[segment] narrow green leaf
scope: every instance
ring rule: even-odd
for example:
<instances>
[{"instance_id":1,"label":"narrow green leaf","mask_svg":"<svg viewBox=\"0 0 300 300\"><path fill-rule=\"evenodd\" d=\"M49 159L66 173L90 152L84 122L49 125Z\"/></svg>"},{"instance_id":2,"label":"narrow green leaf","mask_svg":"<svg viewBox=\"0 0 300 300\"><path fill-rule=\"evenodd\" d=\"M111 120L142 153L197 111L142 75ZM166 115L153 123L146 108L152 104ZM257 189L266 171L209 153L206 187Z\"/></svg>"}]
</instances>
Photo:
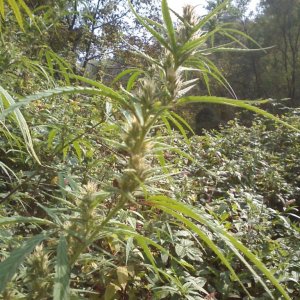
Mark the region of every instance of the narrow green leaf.
<instances>
[{"instance_id":1,"label":"narrow green leaf","mask_svg":"<svg viewBox=\"0 0 300 300\"><path fill-rule=\"evenodd\" d=\"M247 295L251 297L249 293L245 287L232 267L230 263L226 258L221 251L211 239L193 223L178 213L167 207L161 204L162 205L157 205L156 207L171 215L182 222L190 229L198 235L207 245L218 257L221 261L228 269L232 274L234 279L239 282L239 283L243 289L247 294Z\"/></svg>"},{"instance_id":2,"label":"narrow green leaf","mask_svg":"<svg viewBox=\"0 0 300 300\"><path fill-rule=\"evenodd\" d=\"M127 43L127 45L131 47L133 50L132 52L137 55L143 58L147 61L154 64L155 65L156 65L161 68L163 68L162 64L156 59L153 58L149 55L148 55L142 51L140 50L136 47L132 45Z\"/></svg>"},{"instance_id":3,"label":"narrow green leaf","mask_svg":"<svg viewBox=\"0 0 300 300\"><path fill-rule=\"evenodd\" d=\"M156 272L159 273L156 264L155 260L145 240L142 236L135 236L135 238L140 247L142 248L146 256Z\"/></svg>"},{"instance_id":4,"label":"narrow green leaf","mask_svg":"<svg viewBox=\"0 0 300 300\"><path fill-rule=\"evenodd\" d=\"M113 78L112 84L114 84L124 77L125 76L132 73L137 72L142 72L140 73L144 72L144 71L137 68L129 68L131 69L127 69L118 74L114 79Z\"/></svg>"},{"instance_id":5,"label":"narrow green leaf","mask_svg":"<svg viewBox=\"0 0 300 300\"><path fill-rule=\"evenodd\" d=\"M111 95L109 90L106 90L103 86L103 90L97 89L96 88L82 87L76 86L78 87L72 87L68 86L66 87L60 87L39 92L19 99L19 102L15 103L14 100L11 105L0 114L0 119L2 119L6 116L12 112L17 111L18 113L18 108L29 104L30 102L45 98L50 98L54 96L59 96L67 94L81 94L98 95L102 95L106 96L110 95L116 98L115 93ZM122 97L120 96L116 93L118 97ZM1 91L1 86L0 88L0 93Z\"/></svg>"},{"instance_id":6,"label":"narrow green leaf","mask_svg":"<svg viewBox=\"0 0 300 300\"><path fill-rule=\"evenodd\" d=\"M47 237L46 235L42 234L35 236L26 242L19 248L11 252L10 256L0 263L0 292L1 294L4 290L7 284L13 277L19 267L23 262L26 256L30 254L37 245Z\"/></svg>"},{"instance_id":7,"label":"narrow green leaf","mask_svg":"<svg viewBox=\"0 0 300 300\"><path fill-rule=\"evenodd\" d=\"M34 17L31 11L24 1L22 0L18 0L18 2L20 6L26 13L30 18L33 22L34 21Z\"/></svg>"},{"instance_id":8,"label":"narrow green leaf","mask_svg":"<svg viewBox=\"0 0 300 300\"><path fill-rule=\"evenodd\" d=\"M192 162L196 160L191 156L185 152L181 150L180 151L178 147L173 147L168 150L176 153L181 156L186 158L190 161Z\"/></svg>"},{"instance_id":9,"label":"narrow green leaf","mask_svg":"<svg viewBox=\"0 0 300 300\"><path fill-rule=\"evenodd\" d=\"M202 224L206 226L213 232L217 234L219 238L223 239L225 242L230 248L245 265L250 271L253 275L261 284L270 296L273 300L273 298L272 294L263 280L254 270L243 257L233 245L234 244L228 243L228 241L225 237L220 231L222 230L218 225L209 221L201 215L197 214L190 209L189 208L189 207L181 203L176 203L176 201L172 199L168 198L168 199L164 198L164 200L167 200L167 208L175 210L175 211L183 214L196 220ZM160 205L163 199L160 196ZM173 203L171 205L169 201L170 199ZM196 219L192 217L197 216ZM241 286L244 288L242 284Z\"/></svg>"},{"instance_id":10,"label":"narrow green leaf","mask_svg":"<svg viewBox=\"0 0 300 300\"><path fill-rule=\"evenodd\" d=\"M153 36L154 37L160 42L160 44L164 46L164 47L172 52L172 50L169 45L167 41L155 30L145 22L143 18L139 15L138 15L133 6L130 0L128 0L129 5L131 10L139 22L150 32Z\"/></svg>"},{"instance_id":11,"label":"narrow green leaf","mask_svg":"<svg viewBox=\"0 0 300 300\"><path fill-rule=\"evenodd\" d=\"M48 135L47 146L48 144L48 149L50 149L54 146L52 146L53 141L56 136L58 131L57 128L53 128L49 133Z\"/></svg>"},{"instance_id":12,"label":"narrow green leaf","mask_svg":"<svg viewBox=\"0 0 300 300\"><path fill-rule=\"evenodd\" d=\"M198 213L188 206L173 199L169 198L165 196L154 196L149 198L149 201L153 202L156 205L161 205L168 208L179 212L197 221L211 229L213 232L218 233L221 238L225 241L230 241L230 243L244 255L262 272L280 292L285 299L292 300L287 293L283 288L278 281L273 275L265 266L255 255L251 253L249 249L244 246L235 238L215 223L212 223L204 218ZM252 268L248 269L253 273L256 278L261 282L267 292L271 295L271 293L260 277L256 273ZM250 265L246 265L247 267Z\"/></svg>"},{"instance_id":13,"label":"narrow green leaf","mask_svg":"<svg viewBox=\"0 0 300 300\"><path fill-rule=\"evenodd\" d=\"M217 66L209 59L203 55L202 55L198 58L200 59L193 60L201 71L203 75L205 72L207 76L213 78L230 93L233 98L237 98L235 93L233 89L227 80L219 70Z\"/></svg>"},{"instance_id":14,"label":"narrow green leaf","mask_svg":"<svg viewBox=\"0 0 300 300\"><path fill-rule=\"evenodd\" d=\"M11 179L11 175L13 175L19 182L19 179L13 170L7 166L7 165L0 161L0 167L5 174ZM0 223L1 225L1 221Z\"/></svg>"},{"instance_id":15,"label":"narrow green leaf","mask_svg":"<svg viewBox=\"0 0 300 300\"><path fill-rule=\"evenodd\" d=\"M40 29L35 21L35 18L32 12L29 8L24 1L25 0L18 0L18 2L20 6L25 12L28 16L35 26L39 31L41 33L42 33Z\"/></svg>"},{"instance_id":16,"label":"narrow green leaf","mask_svg":"<svg viewBox=\"0 0 300 300\"><path fill-rule=\"evenodd\" d=\"M225 32L224 31L228 34L228 32L231 32L239 35L244 37L245 39L250 41L262 50L265 50L265 49L260 46L255 40L245 33L241 31L234 28L225 28L223 27L221 32ZM271 48L273 47L268 47ZM263 51L265 52L267 51Z\"/></svg>"},{"instance_id":17,"label":"narrow green leaf","mask_svg":"<svg viewBox=\"0 0 300 300\"><path fill-rule=\"evenodd\" d=\"M161 116L161 118L166 127L168 134L171 135L172 133L172 129L169 122L165 116Z\"/></svg>"},{"instance_id":18,"label":"narrow green leaf","mask_svg":"<svg viewBox=\"0 0 300 300\"><path fill-rule=\"evenodd\" d=\"M174 55L176 52L177 45L176 40L175 31L173 25L172 18L171 20L170 12L168 6L167 0L162 0L161 7L163 19L166 26L167 31L170 41Z\"/></svg>"},{"instance_id":19,"label":"narrow green leaf","mask_svg":"<svg viewBox=\"0 0 300 300\"><path fill-rule=\"evenodd\" d=\"M241 47L245 49L248 49L248 47L240 40L231 34L226 31L221 31L220 29L219 33L224 36L228 38L236 43Z\"/></svg>"},{"instance_id":20,"label":"narrow green leaf","mask_svg":"<svg viewBox=\"0 0 300 300\"><path fill-rule=\"evenodd\" d=\"M106 96L121 103L126 106L128 105L123 97L117 92L112 89L101 83L84 77L76 75L71 74L70 77L71 78L76 79L82 82L84 82L99 89L102 93L102 95Z\"/></svg>"},{"instance_id":21,"label":"narrow green leaf","mask_svg":"<svg viewBox=\"0 0 300 300\"><path fill-rule=\"evenodd\" d=\"M237 52L248 53L259 52L271 49L274 47L269 47L254 49L246 48L237 48L219 47L215 47L217 48L213 48L209 49L210 54L211 53L222 52L220 53L229 52Z\"/></svg>"},{"instance_id":22,"label":"narrow green leaf","mask_svg":"<svg viewBox=\"0 0 300 300\"><path fill-rule=\"evenodd\" d=\"M65 146L62 150L63 156L63 160L65 160L70 149L70 146Z\"/></svg>"},{"instance_id":23,"label":"narrow green leaf","mask_svg":"<svg viewBox=\"0 0 300 300\"><path fill-rule=\"evenodd\" d=\"M164 174L169 175L169 171L167 167L166 169L166 160L165 160L163 151L157 151L157 152L156 156L159 163L162 169Z\"/></svg>"},{"instance_id":24,"label":"narrow green leaf","mask_svg":"<svg viewBox=\"0 0 300 300\"><path fill-rule=\"evenodd\" d=\"M203 34L203 35L198 38L187 42L179 48L179 55L183 55L194 51L207 42L207 40L217 32L218 32L218 29L214 29L216 30L213 30L208 33Z\"/></svg>"},{"instance_id":25,"label":"narrow green leaf","mask_svg":"<svg viewBox=\"0 0 300 300\"><path fill-rule=\"evenodd\" d=\"M22 61L24 65L28 68L28 70L32 71L34 73L36 72L38 75L42 75L46 80L54 86L55 85L53 80L49 75L43 66L41 66L38 62L34 61L24 58Z\"/></svg>"},{"instance_id":26,"label":"narrow green leaf","mask_svg":"<svg viewBox=\"0 0 300 300\"><path fill-rule=\"evenodd\" d=\"M49 217L53 220L52 225L55 224L59 225L61 227L63 226L61 220L60 220L58 215L56 214L55 209L49 208L39 203L37 205L44 210ZM47 194L47 195L52 197L57 200L62 201L62 199L57 197L53 197L53 195L51 195Z\"/></svg>"},{"instance_id":27,"label":"narrow green leaf","mask_svg":"<svg viewBox=\"0 0 300 300\"><path fill-rule=\"evenodd\" d=\"M176 113L174 112L170 112L171 115L177 119L189 129L191 133L195 134L193 130L186 120Z\"/></svg>"},{"instance_id":28,"label":"narrow green leaf","mask_svg":"<svg viewBox=\"0 0 300 300\"><path fill-rule=\"evenodd\" d=\"M300 130L297 128L291 125L270 113L254 106L249 104L252 101L243 101L234 99L230 99L221 97L207 96L187 96L189 97L185 97L178 100L178 105L181 105L189 103L212 103L217 104L226 105L243 108L254 112L272 120L276 122L280 123L289 128L295 131L296 131L300 132ZM265 101L259 101L262 103Z\"/></svg>"},{"instance_id":29,"label":"narrow green leaf","mask_svg":"<svg viewBox=\"0 0 300 300\"><path fill-rule=\"evenodd\" d=\"M25 31L23 23L23 19L18 5L17 4L15 0L8 0L8 3L12 9L18 23L20 27L23 31Z\"/></svg>"},{"instance_id":30,"label":"narrow green leaf","mask_svg":"<svg viewBox=\"0 0 300 300\"><path fill-rule=\"evenodd\" d=\"M205 72L202 72L202 75L206 88L209 95L210 96L211 96L210 81L209 77L208 76Z\"/></svg>"},{"instance_id":31,"label":"narrow green leaf","mask_svg":"<svg viewBox=\"0 0 300 300\"><path fill-rule=\"evenodd\" d=\"M138 239L143 240L146 245L150 245L154 247L162 253L169 255L171 259L172 259L178 263L178 264L190 269L194 269L194 267L190 264L184 261L180 260L179 260L175 257L166 249L149 238L143 236L136 232L132 230L132 228L126 225L118 223L113 224L117 225L112 228L108 229L111 231L112 230L118 234L122 234L126 236L130 236L136 238L140 238Z\"/></svg>"},{"instance_id":32,"label":"narrow green leaf","mask_svg":"<svg viewBox=\"0 0 300 300\"><path fill-rule=\"evenodd\" d=\"M182 135L187 144L190 144L190 141L187 135L185 130L178 120L175 118L170 114L169 113L166 117L176 126Z\"/></svg>"},{"instance_id":33,"label":"narrow green leaf","mask_svg":"<svg viewBox=\"0 0 300 300\"><path fill-rule=\"evenodd\" d=\"M69 70L68 67L65 66L61 61L62 60L57 59L56 62L59 68L60 72L64 78L67 84L69 85L70 83L70 79L69 75L67 71Z\"/></svg>"},{"instance_id":34,"label":"narrow green leaf","mask_svg":"<svg viewBox=\"0 0 300 300\"><path fill-rule=\"evenodd\" d=\"M164 143L157 143L157 146L160 146L154 149L157 151L165 151L167 150L171 152L174 152L181 156L186 158L191 161L192 161L196 160L191 156L185 152L181 150L177 147L175 145L175 147L168 145Z\"/></svg>"},{"instance_id":35,"label":"narrow green leaf","mask_svg":"<svg viewBox=\"0 0 300 300\"><path fill-rule=\"evenodd\" d=\"M189 25L187 21L186 23L186 20L175 11L173 9L169 8L170 11L181 21L184 25L188 27Z\"/></svg>"},{"instance_id":36,"label":"narrow green leaf","mask_svg":"<svg viewBox=\"0 0 300 300\"><path fill-rule=\"evenodd\" d=\"M56 300L69 300L70 298L69 288L70 272L70 268L68 260L68 245L65 237L61 235L57 248L56 268L55 277L55 282L53 290L53 299Z\"/></svg>"},{"instance_id":37,"label":"narrow green leaf","mask_svg":"<svg viewBox=\"0 0 300 300\"><path fill-rule=\"evenodd\" d=\"M164 28L164 26L162 24L155 21L149 18L145 17L144 18L145 22L146 21L151 25L155 26L161 30L165 29Z\"/></svg>"},{"instance_id":38,"label":"narrow green leaf","mask_svg":"<svg viewBox=\"0 0 300 300\"><path fill-rule=\"evenodd\" d=\"M132 89L137 79L143 72L141 71L137 71L133 73L130 77L127 84L126 90L130 92Z\"/></svg>"},{"instance_id":39,"label":"narrow green leaf","mask_svg":"<svg viewBox=\"0 0 300 300\"><path fill-rule=\"evenodd\" d=\"M54 76L54 68L52 60L48 51L44 51L46 52L44 53L47 64L47 66L52 77Z\"/></svg>"},{"instance_id":40,"label":"narrow green leaf","mask_svg":"<svg viewBox=\"0 0 300 300\"><path fill-rule=\"evenodd\" d=\"M46 60L49 71L53 78L55 72L56 73L61 74L64 78L67 84L70 84L70 75L73 74L72 66L65 60L61 57L51 50L47 48L44 48L40 51L39 56L40 58L44 57ZM54 70L54 66L57 66L56 70Z\"/></svg>"},{"instance_id":41,"label":"narrow green leaf","mask_svg":"<svg viewBox=\"0 0 300 300\"><path fill-rule=\"evenodd\" d=\"M200 20L198 24L194 26L193 31L193 33L195 33L201 29L204 25L221 11L225 8L226 8L226 6L229 2L229 0L225 0L224 2L219 5L202 19L203 20Z\"/></svg>"},{"instance_id":42,"label":"narrow green leaf","mask_svg":"<svg viewBox=\"0 0 300 300\"><path fill-rule=\"evenodd\" d=\"M144 126L144 117L142 109L142 105L141 107L140 103L136 103L138 102L134 103L133 104L134 111L133 111L135 115L139 120L142 126L143 124Z\"/></svg>"},{"instance_id":43,"label":"narrow green leaf","mask_svg":"<svg viewBox=\"0 0 300 300\"><path fill-rule=\"evenodd\" d=\"M0 95L2 94L9 106L8 108L3 111L0 115L0 120L5 118L6 114L6 112L10 110L14 106L13 112L17 123L20 130L22 134L26 147L28 151L36 161L40 164L39 158L37 156L35 152L29 128L25 119L18 107L14 107L16 105L17 105L14 100L7 91L0 86Z\"/></svg>"},{"instance_id":44,"label":"narrow green leaf","mask_svg":"<svg viewBox=\"0 0 300 300\"><path fill-rule=\"evenodd\" d=\"M63 198L66 198L66 188L65 190L66 186L65 181L66 174L63 172L58 172L58 184L60 188L62 195ZM65 152L64 155L65 157Z\"/></svg>"},{"instance_id":45,"label":"narrow green leaf","mask_svg":"<svg viewBox=\"0 0 300 300\"><path fill-rule=\"evenodd\" d=\"M4 0L0 0L0 14L4 20L5 15L4 4Z\"/></svg>"},{"instance_id":46,"label":"narrow green leaf","mask_svg":"<svg viewBox=\"0 0 300 300\"><path fill-rule=\"evenodd\" d=\"M79 161L82 161L82 151L79 143L78 140L77 140L73 142L73 146L75 150L77 157Z\"/></svg>"}]
</instances>

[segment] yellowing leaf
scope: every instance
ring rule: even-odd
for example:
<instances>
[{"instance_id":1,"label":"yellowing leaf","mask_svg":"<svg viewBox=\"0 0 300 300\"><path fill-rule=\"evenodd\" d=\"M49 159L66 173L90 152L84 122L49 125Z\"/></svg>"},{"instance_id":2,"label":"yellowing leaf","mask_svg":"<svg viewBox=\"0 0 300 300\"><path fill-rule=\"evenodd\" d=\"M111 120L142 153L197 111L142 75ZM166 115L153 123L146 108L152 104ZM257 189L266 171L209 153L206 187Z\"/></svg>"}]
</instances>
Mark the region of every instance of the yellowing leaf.
<instances>
[{"instance_id":1,"label":"yellowing leaf","mask_svg":"<svg viewBox=\"0 0 300 300\"><path fill-rule=\"evenodd\" d=\"M110 283L106 288L104 298L104 300L112 300L117 298L115 297L117 292L121 290L121 288L117 285L113 283Z\"/></svg>"},{"instance_id":2,"label":"yellowing leaf","mask_svg":"<svg viewBox=\"0 0 300 300\"><path fill-rule=\"evenodd\" d=\"M129 277L127 266L122 266L118 267L116 272L117 272L118 281L123 290L124 290L127 284Z\"/></svg>"}]
</instances>

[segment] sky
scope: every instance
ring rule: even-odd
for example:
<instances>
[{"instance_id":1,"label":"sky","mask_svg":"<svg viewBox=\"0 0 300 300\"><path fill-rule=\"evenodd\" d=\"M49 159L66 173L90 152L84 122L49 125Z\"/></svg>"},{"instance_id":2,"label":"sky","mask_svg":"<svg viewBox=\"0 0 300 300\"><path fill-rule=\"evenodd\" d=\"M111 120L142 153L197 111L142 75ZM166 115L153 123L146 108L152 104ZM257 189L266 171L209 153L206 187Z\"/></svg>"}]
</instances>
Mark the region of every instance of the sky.
<instances>
[{"instance_id":1,"label":"sky","mask_svg":"<svg viewBox=\"0 0 300 300\"><path fill-rule=\"evenodd\" d=\"M205 13L205 11L203 8L205 5L207 1L203 0L168 0L168 3L169 7L180 14L181 14L182 10L182 7L187 4L189 4L193 6L199 5L199 14ZM251 2L249 6L249 12L252 11L254 11L256 6L259 2L259 0L251 0Z\"/></svg>"}]
</instances>

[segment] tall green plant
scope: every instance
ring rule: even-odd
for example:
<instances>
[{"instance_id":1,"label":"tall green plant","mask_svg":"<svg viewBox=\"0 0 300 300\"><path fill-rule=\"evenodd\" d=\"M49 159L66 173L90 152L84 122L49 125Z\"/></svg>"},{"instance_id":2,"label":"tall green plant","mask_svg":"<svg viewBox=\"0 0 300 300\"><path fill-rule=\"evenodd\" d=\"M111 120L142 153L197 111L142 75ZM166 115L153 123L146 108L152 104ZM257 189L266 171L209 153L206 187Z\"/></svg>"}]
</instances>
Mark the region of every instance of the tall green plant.
<instances>
[{"instance_id":1,"label":"tall green plant","mask_svg":"<svg viewBox=\"0 0 300 300\"><path fill-rule=\"evenodd\" d=\"M10 105L0 116L4 117L32 101L67 94L84 93L98 95L116 104L122 117L119 122L120 134L113 140L105 140L118 153L122 153L122 168L113 180L113 186L101 192L96 192L90 187L88 193L80 199L77 206L64 199L59 200L77 213L67 218L55 211L43 207L50 220L38 220L34 218L23 218L7 217L0 225L24 223L31 223L47 225L47 235L39 235L26 242L24 246L14 251L0 265L0 291L3 291L24 259L42 239L55 238L57 245L57 254L53 292L54 299L70 299L70 274L89 247L99 247L99 242L113 233L115 237L125 241L135 241L159 278L165 278L172 282L177 281L156 264L153 249L168 254L168 250L131 227L122 224L118 220L119 212L133 208L137 211L157 209L169 216L177 223L193 232L215 254L231 273L233 280L239 282L247 296L251 296L221 248L210 238L208 231L222 241L240 260L263 286L270 298L274 298L268 286L267 280L275 287L286 300L291 298L273 275L256 256L245 247L210 216L184 203L183 199L172 199L166 195L157 194L152 183L158 170L162 175L166 169L157 167L155 159L160 160L163 150L176 151L172 145L167 145L155 134L157 126L163 123L169 128L169 120L173 121L183 134L185 121L170 112L174 107L190 102L203 102L230 105L248 109L282 123L279 119L256 107L247 102L224 98L191 96L185 96L196 84L197 79L186 79L190 73L199 72L217 78L223 82L218 70L214 67L208 70L213 64L207 57L211 50L206 47L215 34L226 32L226 28L215 28L212 32L205 31L205 24L218 13L226 4L222 4L206 17L200 20L195 16L192 7L184 8L183 16L179 18L182 23L178 28L174 27L166 0L162 0L163 25L137 15L129 0L129 6L139 22L147 29L163 48L163 53L159 59L152 58L140 52L144 59L148 61L150 66L148 70L135 70L128 80L127 89L121 87L118 92L98 82L74 75L69 76L92 86L92 88L71 87L57 88L19 99L18 103ZM105 290L105 300L115 297L112 284ZM126 282L124 270L118 269L118 276L121 287ZM193 267L171 256L171 259L188 268ZM108 198L109 209L103 209ZM131 74L126 72L121 75ZM126 249L130 248L127 243Z\"/></svg>"}]
</instances>

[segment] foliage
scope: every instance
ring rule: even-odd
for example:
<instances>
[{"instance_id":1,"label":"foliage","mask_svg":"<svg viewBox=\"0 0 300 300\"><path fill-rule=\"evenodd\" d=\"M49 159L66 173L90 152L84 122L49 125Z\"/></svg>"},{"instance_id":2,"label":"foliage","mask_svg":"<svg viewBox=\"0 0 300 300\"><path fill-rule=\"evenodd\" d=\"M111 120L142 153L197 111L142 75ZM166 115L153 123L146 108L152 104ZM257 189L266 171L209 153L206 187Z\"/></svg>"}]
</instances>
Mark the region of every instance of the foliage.
<instances>
[{"instance_id":1,"label":"foliage","mask_svg":"<svg viewBox=\"0 0 300 300\"><path fill-rule=\"evenodd\" d=\"M174 27L166 0L161 2L162 23L138 15L129 0L129 7L137 19L161 46L162 52L159 57L151 56L140 50L136 51L147 67L125 70L114 79L112 87L76 74L72 67L72 60L63 59L51 49L44 47L27 55L24 47L15 65L17 72L26 72L31 65L30 81L24 82L25 96L19 96L14 83L6 79L5 88L1 88L1 162L0 167L1 205L0 232L2 261L0 265L0 289L3 299L145 299L197 299L241 297L256 297L256 299L297 297L297 276L299 270L295 240L299 241L299 228L288 218L297 216L290 208L286 215L276 211L277 205L273 200L275 192L286 208L292 196L297 195L297 179L291 175L298 150L292 147L285 158L291 169L279 168L282 153L265 156L269 145L264 143L265 126L262 122L248 130L235 124L221 134L190 139L185 128L190 129L186 121L172 110L190 102L204 102L235 106L251 110L276 122L276 129L269 132L275 142L280 128L287 134L286 141L296 148L299 129L297 119L284 120L258 108L254 102L210 96L189 96L198 79L203 79L208 89L210 79L214 79L231 91L231 87L208 56L216 51L233 51L233 46L239 43L235 33L252 42L251 38L227 26L217 26L206 32L205 26L226 6L225 2L203 18L198 19L190 6L185 8L178 27ZM262 151L247 151L254 132ZM231 38L233 45L216 45L217 36ZM217 182L218 194L211 193L209 202L202 197L209 195L212 182ZM4 62L0 66L10 74L11 63ZM248 175L242 178L240 167L249 168ZM40 7L40 21L46 16L45 7ZM266 170L270 166L270 178L262 176ZM247 223L244 218L260 223L256 226ZM19 56L17 51L9 54L11 60ZM296 256L289 257L288 250L293 248ZM69 1L58 1L68 9ZM85 21L95 24L95 16ZM8 40L12 45L16 48L16 41ZM274 240L275 228L279 236ZM52 22L51 15L45 22ZM249 235L257 238L249 241Z\"/></svg>"},{"instance_id":2,"label":"foliage","mask_svg":"<svg viewBox=\"0 0 300 300\"><path fill-rule=\"evenodd\" d=\"M300 1L296 0L289 0L284 2L279 0L264 0L260 1L255 14L250 15L246 8L250 1L244 0L240 1L231 1L231 8L214 19L214 24L223 24L227 22L232 22L234 28L238 29L252 37L264 47L270 47L268 50L259 52L250 52L247 54L240 54L238 53L234 56L223 53L218 54L218 67L223 70L223 74L231 84L238 97L243 98L270 98L279 99L287 97L291 99L289 103L290 106L299 106L299 90L297 86L297 81L299 77L299 25L300 21L299 16ZM224 96L224 91L213 85L212 90L214 94ZM215 6L219 1L210 1L209 9ZM243 41L246 46L252 48L247 41Z\"/></svg>"},{"instance_id":3,"label":"foliage","mask_svg":"<svg viewBox=\"0 0 300 300\"><path fill-rule=\"evenodd\" d=\"M299 135L294 131L288 131L285 127L257 118L250 128L239 124L237 120L233 121L219 132L208 132L204 135L192 138L190 153L195 155L195 159L192 163L179 160L175 162L177 167L184 170L174 183L176 187L181 186L181 193L186 195L189 202L196 206L200 203L230 231L234 233L250 249L255 252L268 267L278 274L282 283L286 285L295 299L299 297L298 293L299 289L298 279L299 269L299 263L296 258L299 247L299 180L298 164L299 160ZM239 294L232 284L222 286L225 275L218 265L211 269L211 275L218 287L218 292L226 296ZM266 298L256 284L250 283L247 271L242 268L239 272L244 280L253 288L253 294L260 299ZM299 116L297 111L285 116L285 120L299 127ZM178 194L179 199L183 194ZM181 147L186 147L183 143ZM290 257L289 253L293 253Z\"/></svg>"}]
</instances>

